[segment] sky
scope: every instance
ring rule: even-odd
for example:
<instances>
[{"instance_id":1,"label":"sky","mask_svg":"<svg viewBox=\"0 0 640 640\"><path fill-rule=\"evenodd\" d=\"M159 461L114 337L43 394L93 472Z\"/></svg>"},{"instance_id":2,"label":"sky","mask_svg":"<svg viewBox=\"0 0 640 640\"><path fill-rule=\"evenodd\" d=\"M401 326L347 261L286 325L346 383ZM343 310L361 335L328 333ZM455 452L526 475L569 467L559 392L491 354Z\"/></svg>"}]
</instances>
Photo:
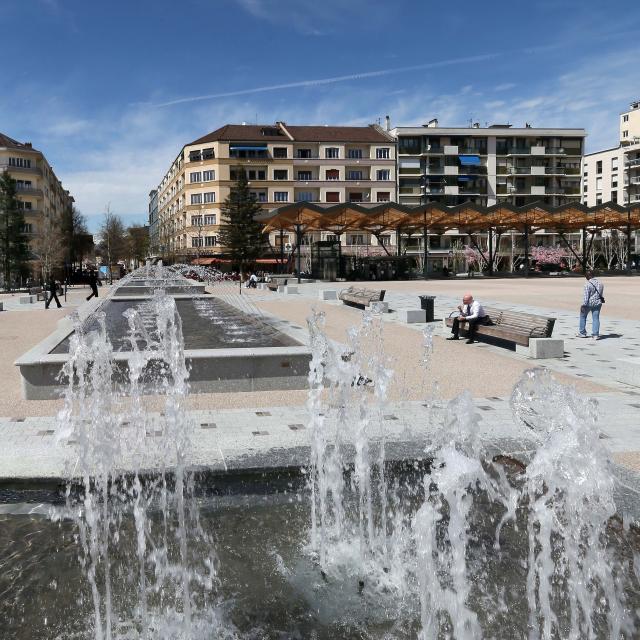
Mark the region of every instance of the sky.
<instances>
[{"instance_id":1,"label":"sky","mask_svg":"<svg viewBox=\"0 0 640 640\"><path fill-rule=\"evenodd\" d=\"M0 28L4 55L0 75L0 132L41 149L95 231L107 206L128 223L145 223L150 189L155 188L183 145L227 123L263 123L367 125L390 115L392 126L420 125L437 116L441 126L468 126L470 122L557 127L585 127L588 152L617 145L619 113L640 96L640 0L458 0L454 3L425 0L0 0Z\"/></svg>"}]
</instances>

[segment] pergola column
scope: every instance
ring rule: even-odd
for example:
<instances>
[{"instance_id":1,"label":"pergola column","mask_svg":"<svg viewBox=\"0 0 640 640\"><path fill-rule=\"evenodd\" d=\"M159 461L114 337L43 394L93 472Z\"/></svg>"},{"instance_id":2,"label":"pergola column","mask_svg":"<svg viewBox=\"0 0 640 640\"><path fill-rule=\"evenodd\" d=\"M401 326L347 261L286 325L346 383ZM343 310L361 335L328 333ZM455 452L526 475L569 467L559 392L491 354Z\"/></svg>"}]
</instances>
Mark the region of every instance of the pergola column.
<instances>
[{"instance_id":1,"label":"pergola column","mask_svg":"<svg viewBox=\"0 0 640 640\"><path fill-rule=\"evenodd\" d=\"M280 258L279 273L282 274L284 270L284 241L283 243L284 235L284 230L281 226L280 231Z\"/></svg>"},{"instance_id":2,"label":"pergola column","mask_svg":"<svg viewBox=\"0 0 640 640\"><path fill-rule=\"evenodd\" d=\"M429 257L428 238L428 230L426 224L423 228L423 255L424 259L423 276L426 281L429 276L429 272L428 261Z\"/></svg>"},{"instance_id":3,"label":"pergola column","mask_svg":"<svg viewBox=\"0 0 640 640\"><path fill-rule=\"evenodd\" d=\"M585 275L587 268L587 247L586 236L587 232L586 227L582 227L582 271Z\"/></svg>"},{"instance_id":4,"label":"pergola column","mask_svg":"<svg viewBox=\"0 0 640 640\"><path fill-rule=\"evenodd\" d=\"M491 277L493 274L493 236L492 229L493 228L489 227L488 234L488 249L489 257L488 272Z\"/></svg>"},{"instance_id":5,"label":"pergola column","mask_svg":"<svg viewBox=\"0 0 640 640\"><path fill-rule=\"evenodd\" d=\"M302 239L304 234L302 230L302 225L298 223L295 228L296 234L297 256L297 281L299 285L301 282L301 251Z\"/></svg>"},{"instance_id":6,"label":"pergola column","mask_svg":"<svg viewBox=\"0 0 640 640\"><path fill-rule=\"evenodd\" d=\"M524 248L525 270L525 277L529 277L529 225L525 224L524 229Z\"/></svg>"},{"instance_id":7,"label":"pergola column","mask_svg":"<svg viewBox=\"0 0 640 640\"><path fill-rule=\"evenodd\" d=\"M629 222L627 224L626 230L627 254L627 260L626 269L627 275L631 275L632 268L631 249L631 226Z\"/></svg>"}]
</instances>

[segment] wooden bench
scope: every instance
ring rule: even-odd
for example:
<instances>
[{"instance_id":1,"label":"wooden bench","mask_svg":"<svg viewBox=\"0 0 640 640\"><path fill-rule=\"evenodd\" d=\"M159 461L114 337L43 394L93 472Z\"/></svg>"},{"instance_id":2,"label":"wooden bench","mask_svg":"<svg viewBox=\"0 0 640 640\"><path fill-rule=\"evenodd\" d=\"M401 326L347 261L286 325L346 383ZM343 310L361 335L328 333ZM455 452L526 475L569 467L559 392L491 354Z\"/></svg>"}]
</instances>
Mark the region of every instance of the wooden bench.
<instances>
[{"instance_id":1,"label":"wooden bench","mask_svg":"<svg viewBox=\"0 0 640 640\"><path fill-rule=\"evenodd\" d=\"M528 346L531 338L551 338L555 322L555 318L524 313L520 313L516 311L485 307L484 309L490 320L490 324L484 325L480 324L476 326L475 336L488 336L515 343L519 345ZM451 312L449 317L444 320L447 327L452 327L454 318L459 312ZM461 334L466 332L466 323L461 322L460 326Z\"/></svg>"},{"instance_id":2,"label":"wooden bench","mask_svg":"<svg viewBox=\"0 0 640 640\"><path fill-rule=\"evenodd\" d=\"M269 290L273 291L277 291L279 286L286 286L288 281L288 277L272 277L270 282L267 285Z\"/></svg>"},{"instance_id":3,"label":"wooden bench","mask_svg":"<svg viewBox=\"0 0 640 640\"><path fill-rule=\"evenodd\" d=\"M372 290L364 288L359 288L351 286L347 289L340 290L339 299L342 300L347 305L359 307L364 309L373 302L380 302L384 300L386 290Z\"/></svg>"}]
</instances>

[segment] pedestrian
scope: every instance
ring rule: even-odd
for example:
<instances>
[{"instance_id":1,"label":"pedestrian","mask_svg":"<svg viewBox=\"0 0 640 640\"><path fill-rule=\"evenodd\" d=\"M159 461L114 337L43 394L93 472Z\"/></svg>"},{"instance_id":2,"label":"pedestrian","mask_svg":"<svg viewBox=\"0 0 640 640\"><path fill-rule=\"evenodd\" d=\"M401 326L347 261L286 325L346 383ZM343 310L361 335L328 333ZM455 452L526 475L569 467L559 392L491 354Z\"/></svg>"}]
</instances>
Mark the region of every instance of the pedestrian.
<instances>
[{"instance_id":1,"label":"pedestrian","mask_svg":"<svg viewBox=\"0 0 640 640\"><path fill-rule=\"evenodd\" d=\"M93 297L98 297L98 279L95 270L91 269L89 273L88 283L90 287L92 292L86 299L88 301Z\"/></svg>"},{"instance_id":2,"label":"pedestrian","mask_svg":"<svg viewBox=\"0 0 640 640\"><path fill-rule=\"evenodd\" d=\"M593 340L599 340L600 321L599 319L601 307L605 303L605 299L603 295L604 287L602 283L594 277L593 271L588 270L584 273L587 281L584 286L582 304L580 308L580 316L578 337L587 338L586 326L587 316L591 311L592 321L592 336Z\"/></svg>"},{"instance_id":3,"label":"pedestrian","mask_svg":"<svg viewBox=\"0 0 640 640\"><path fill-rule=\"evenodd\" d=\"M49 292L50 296L45 303L45 309L48 309L50 304L52 300L55 300L58 308L62 306L57 296L57 290L58 284L56 280L51 275L47 288L48 293Z\"/></svg>"}]
</instances>

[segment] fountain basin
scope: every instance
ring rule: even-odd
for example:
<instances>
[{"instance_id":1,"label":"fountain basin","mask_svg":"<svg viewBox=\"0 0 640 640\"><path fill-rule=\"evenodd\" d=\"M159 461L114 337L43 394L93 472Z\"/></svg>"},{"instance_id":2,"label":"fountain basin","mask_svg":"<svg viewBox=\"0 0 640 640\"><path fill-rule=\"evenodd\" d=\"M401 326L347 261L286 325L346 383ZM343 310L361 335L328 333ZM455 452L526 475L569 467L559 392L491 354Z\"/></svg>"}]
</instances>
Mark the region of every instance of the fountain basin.
<instances>
[{"instance_id":1,"label":"fountain basin","mask_svg":"<svg viewBox=\"0 0 640 640\"><path fill-rule=\"evenodd\" d=\"M310 353L307 335L303 330L268 314L252 316L228 301L223 301L211 296L175 295L176 303L182 318L185 343L185 357L190 370L190 391L195 393L257 391L306 388ZM70 320L62 319L58 329L15 362L21 372L24 398L30 400L59 398L66 384L59 379L61 370L68 358L68 343L74 329ZM126 322L121 313L133 305L144 306L147 297L115 297L106 298L100 309L107 315L109 335L113 345L116 368L113 382L127 383L128 364L133 353L126 339ZM92 329L92 319L89 315L87 328ZM138 346L144 351L144 343Z\"/></svg>"}]
</instances>

